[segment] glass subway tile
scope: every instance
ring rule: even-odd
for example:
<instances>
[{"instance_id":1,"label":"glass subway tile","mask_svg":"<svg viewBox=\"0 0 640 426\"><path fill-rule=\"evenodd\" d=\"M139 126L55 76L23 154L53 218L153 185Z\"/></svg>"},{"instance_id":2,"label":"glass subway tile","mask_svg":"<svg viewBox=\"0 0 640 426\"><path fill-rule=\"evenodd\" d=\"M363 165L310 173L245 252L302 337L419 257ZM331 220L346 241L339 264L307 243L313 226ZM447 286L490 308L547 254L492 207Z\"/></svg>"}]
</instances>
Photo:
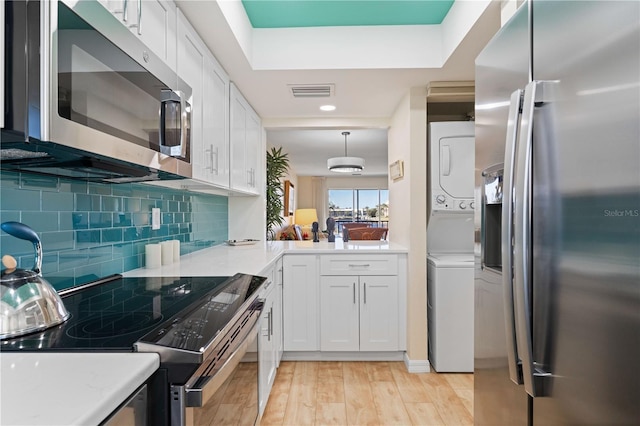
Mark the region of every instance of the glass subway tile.
<instances>
[{"instance_id":1,"label":"glass subway tile","mask_svg":"<svg viewBox=\"0 0 640 426\"><path fill-rule=\"evenodd\" d=\"M72 229L77 230L84 229L88 229L89 225L89 212L75 212L71 214L72 225Z\"/></svg>"},{"instance_id":2,"label":"glass subway tile","mask_svg":"<svg viewBox=\"0 0 640 426\"><path fill-rule=\"evenodd\" d=\"M123 198L123 208L122 210L126 212L140 212L141 210L141 200L138 198Z\"/></svg>"},{"instance_id":3,"label":"glass subway tile","mask_svg":"<svg viewBox=\"0 0 640 426\"><path fill-rule=\"evenodd\" d=\"M23 190L0 187L0 199L2 203L2 210L11 211L40 211L41 202L40 191Z\"/></svg>"},{"instance_id":4,"label":"glass subway tile","mask_svg":"<svg viewBox=\"0 0 640 426\"><path fill-rule=\"evenodd\" d=\"M43 232L58 231L58 212L35 212L23 211L21 214L21 222L25 224L30 227L37 232Z\"/></svg>"},{"instance_id":5,"label":"glass subway tile","mask_svg":"<svg viewBox=\"0 0 640 426\"><path fill-rule=\"evenodd\" d=\"M104 196L103 195L102 200L101 212L114 212L123 211L122 197Z\"/></svg>"},{"instance_id":6,"label":"glass subway tile","mask_svg":"<svg viewBox=\"0 0 640 426\"><path fill-rule=\"evenodd\" d=\"M83 247L87 247L89 245L95 245L100 243L100 230L88 230L86 231L75 231L76 237L76 245Z\"/></svg>"},{"instance_id":7,"label":"glass subway tile","mask_svg":"<svg viewBox=\"0 0 640 426\"><path fill-rule=\"evenodd\" d=\"M119 242L123 241L123 233L122 229L118 228L114 228L112 229L104 229L100 232L102 232L102 243L108 243Z\"/></svg>"},{"instance_id":8,"label":"glass subway tile","mask_svg":"<svg viewBox=\"0 0 640 426\"><path fill-rule=\"evenodd\" d=\"M62 211L70 211L74 210L74 194L70 193L44 192L43 190L42 197L42 211L51 211L55 212Z\"/></svg>"},{"instance_id":9,"label":"glass subway tile","mask_svg":"<svg viewBox=\"0 0 640 426\"><path fill-rule=\"evenodd\" d=\"M131 226L132 224L132 217L131 213L113 213L113 226L116 227L122 227Z\"/></svg>"},{"instance_id":10,"label":"glass subway tile","mask_svg":"<svg viewBox=\"0 0 640 426\"><path fill-rule=\"evenodd\" d=\"M131 243L121 243L119 244L114 244L113 247L113 255L114 259L119 258L129 257L129 256L133 255L133 244Z\"/></svg>"},{"instance_id":11,"label":"glass subway tile","mask_svg":"<svg viewBox=\"0 0 640 426\"><path fill-rule=\"evenodd\" d=\"M20 222L21 213L18 211L0 211L0 223L2 223L10 221L15 221ZM2 207L2 200L0 200L0 207Z\"/></svg>"},{"instance_id":12,"label":"glass subway tile","mask_svg":"<svg viewBox=\"0 0 640 426\"><path fill-rule=\"evenodd\" d=\"M57 232L43 232L40 236L42 242L43 250L48 251L52 251L72 249L74 248L74 242L73 237L74 231L61 231Z\"/></svg>"},{"instance_id":13,"label":"glass subway tile","mask_svg":"<svg viewBox=\"0 0 640 426\"><path fill-rule=\"evenodd\" d=\"M89 224L90 228L111 228L113 224L112 221L112 213L95 213L91 212L89 215Z\"/></svg>"},{"instance_id":14,"label":"glass subway tile","mask_svg":"<svg viewBox=\"0 0 640 426\"><path fill-rule=\"evenodd\" d=\"M90 182L88 185L88 193L90 194L101 195L112 195L112 191L111 189L113 185L96 183Z\"/></svg>"},{"instance_id":15,"label":"glass subway tile","mask_svg":"<svg viewBox=\"0 0 640 426\"><path fill-rule=\"evenodd\" d=\"M80 194L76 194L75 199L76 197L75 210L86 211L100 211L100 207L101 205L99 196L95 195Z\"/></svg>"}]
</instances>

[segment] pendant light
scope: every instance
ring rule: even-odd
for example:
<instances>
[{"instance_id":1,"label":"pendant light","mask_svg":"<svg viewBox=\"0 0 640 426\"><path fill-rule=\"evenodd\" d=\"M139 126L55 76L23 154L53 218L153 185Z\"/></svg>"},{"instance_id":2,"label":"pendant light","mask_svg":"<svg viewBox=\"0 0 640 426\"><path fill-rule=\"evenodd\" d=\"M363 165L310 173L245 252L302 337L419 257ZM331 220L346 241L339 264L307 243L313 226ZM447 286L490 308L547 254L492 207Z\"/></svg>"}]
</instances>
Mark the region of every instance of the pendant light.
<instances>
[{"instance_id":1,"label":"pendant light","mask_svg":"<svg viewBox=\"0 0 640 426\"><path fill-rule=\"evenodd\" d=\"M364 166L364 159L359 157L351 157L347 156L347 137L351 133L346 131L341 133L345 138L345 154L343 157L339 157L329 158L327 161L327 166L329 170L336 172L348 173L353 172L359 172L363 170Z\"/></svg>"}]
</instances>

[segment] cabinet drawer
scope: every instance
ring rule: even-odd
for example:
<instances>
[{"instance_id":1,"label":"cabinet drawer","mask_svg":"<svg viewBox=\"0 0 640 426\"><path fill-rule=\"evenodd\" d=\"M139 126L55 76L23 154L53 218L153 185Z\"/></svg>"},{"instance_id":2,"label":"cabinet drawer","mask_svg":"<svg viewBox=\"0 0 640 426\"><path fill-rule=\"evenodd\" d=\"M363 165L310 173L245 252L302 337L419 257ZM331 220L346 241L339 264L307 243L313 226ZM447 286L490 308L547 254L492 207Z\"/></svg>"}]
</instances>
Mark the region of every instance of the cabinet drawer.
<instances>
[{"instance_id":1,"label":"cabinet drawer","mask_svg":"<svg viewBox=\"0 0 640 426\"><path fill-rule=\"evenodd\" d=\"M396 255L327 255L320 258L320 275L397 275L398 269L398 260Z\"/></svg>"}]
</instances>

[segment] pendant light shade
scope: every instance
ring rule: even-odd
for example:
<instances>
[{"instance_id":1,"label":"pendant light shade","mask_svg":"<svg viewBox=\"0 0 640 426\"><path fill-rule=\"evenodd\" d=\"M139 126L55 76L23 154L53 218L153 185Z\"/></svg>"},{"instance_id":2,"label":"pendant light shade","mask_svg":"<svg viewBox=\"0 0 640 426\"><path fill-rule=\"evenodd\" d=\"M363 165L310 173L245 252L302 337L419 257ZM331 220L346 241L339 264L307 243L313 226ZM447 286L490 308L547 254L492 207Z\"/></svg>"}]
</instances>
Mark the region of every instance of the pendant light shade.
<instances>
[{"instance_id":1,"label":"pendant light shade","mask_svg":"<svg viewBox=\"0 0 640 426\"><path fill-rule=\"evenodd\" d=\"M342 132L345 138L345 154L343 157L339 157L329 158L327 161L327 166L329 170L336 172L349 173L362 171L364 167L364 159L359 157L351 157L347 156L347 137L351 132Z\"/></svg>"}]
</instances>

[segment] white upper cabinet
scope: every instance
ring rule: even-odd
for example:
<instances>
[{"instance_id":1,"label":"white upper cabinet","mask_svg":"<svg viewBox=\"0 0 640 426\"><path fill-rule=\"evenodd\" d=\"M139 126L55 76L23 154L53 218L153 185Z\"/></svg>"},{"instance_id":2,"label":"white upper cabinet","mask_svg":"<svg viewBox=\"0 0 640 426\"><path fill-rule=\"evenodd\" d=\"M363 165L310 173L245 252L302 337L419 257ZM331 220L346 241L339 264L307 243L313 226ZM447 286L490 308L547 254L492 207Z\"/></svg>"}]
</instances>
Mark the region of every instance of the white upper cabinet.
<instances>
[{"instance_id":1,"label":"white upper cabinet","mask_svg":"<svg viewBox=\"0 0 640 426\"><path fill-rule=\"evenodd\" d=\"M179 10L178 15L178 45L177 71L179 78L185 82L191 89L191 96L188 100L191 106L191 141L190 150L193 178L202 178L205 166L204 162L205 158L203 136L203 101L205 74L205 67L206 47L196 32L183 14Z\"/></svg>"},{"instance_id":2,"label":"white upper cabinet","mask_svg":"<svg viewBox=\"0 0 640 426\"><path fill-rule=\"evenodd\" d=\"M170 0L99 0L121 23L129 28L132 33L136 34L149 49L175 71L176 67L176 17L177 9L175 4ZM164 82L170 85L174 82Z\"/></svg>"},{"instance_id":3,"label":"white upper cabinet","mask_svg":"<svg viewBox=\"0 0 640 426\"><path fill-rule=\"evenodd\" d=\"M229 81L228 77L183 14L179 10L178 15L178 63L177 68L178 76L190 87L192 95L189 100L192 108L191 125L191 159L193 178L203 182L212 183L225 188L229 187L229 133L228 129Z\"/></svg>"},{"instance_id":4,"label":"white upper cabinet","mask_svg":"<svg viewBox=\"0 0 640 426\"><path fill-rule=\"evenodd\" d=\"M262 132L260 119L234 84L230 85L230 133L231 155L231 188L240 191L256 194L260 194L261 176L260 158L264 158L261 141Z\"/></svg>"},{"instance_id":5,"label":"white upper cabinet","mask_svg":"<svg viewBox=\"0 0 640 426\"><path fill-rule=\"evenodd\" d=\"M203 179L208 182L214 183L220 186L229 187L229 101L229 78L213 56L209 54L205 58L203 120L204 174Z\"/></svg>"}]
</instances>

